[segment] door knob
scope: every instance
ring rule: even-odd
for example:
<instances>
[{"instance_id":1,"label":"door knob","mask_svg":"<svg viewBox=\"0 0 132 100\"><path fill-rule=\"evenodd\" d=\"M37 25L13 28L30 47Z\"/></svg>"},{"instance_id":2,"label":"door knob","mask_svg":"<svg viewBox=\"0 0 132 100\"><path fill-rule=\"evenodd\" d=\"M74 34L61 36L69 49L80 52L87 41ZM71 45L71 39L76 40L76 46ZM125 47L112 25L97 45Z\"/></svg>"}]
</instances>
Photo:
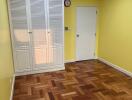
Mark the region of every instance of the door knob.
<instances>
[{"instance_id":1,"label":"door knob","mask_svg":"<svg viewBox=\"0 0 132 100\"><path fill-rule=\"evenodd\" d=\"M79 34L75 35L78 37L79 37Z\"/></svg>"}]
</instances>

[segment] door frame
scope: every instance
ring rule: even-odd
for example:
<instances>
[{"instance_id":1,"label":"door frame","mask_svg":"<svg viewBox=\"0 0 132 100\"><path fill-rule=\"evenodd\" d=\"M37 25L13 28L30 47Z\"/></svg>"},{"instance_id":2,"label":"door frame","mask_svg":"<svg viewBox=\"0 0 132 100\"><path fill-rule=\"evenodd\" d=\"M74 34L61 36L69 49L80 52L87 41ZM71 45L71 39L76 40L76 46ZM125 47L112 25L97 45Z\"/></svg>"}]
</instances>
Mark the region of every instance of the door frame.
<instances>
[{"instance_id":1,"label":"door frame","mask_svg":"<svg viewBox=\"0 0 132 100\"><path fill-rule=\"evenodd\" d=\"M80 7L95 7L97 12L97 6L83 5L78 5L77 7L76 5L75 12L75 18L76 16L75 21L75 61L79 61L77 58L77 8ZM94 53L95 51L94 58L92 59L97 59L96 52L96 46L97 32L97 13L96 16L96 28L95 32L96 30L95 35L95 45L94 45L95 47L94 50L95 48ZM89 59L88 58L88 60L89 60Z\"/></svg>"}]
</instances>

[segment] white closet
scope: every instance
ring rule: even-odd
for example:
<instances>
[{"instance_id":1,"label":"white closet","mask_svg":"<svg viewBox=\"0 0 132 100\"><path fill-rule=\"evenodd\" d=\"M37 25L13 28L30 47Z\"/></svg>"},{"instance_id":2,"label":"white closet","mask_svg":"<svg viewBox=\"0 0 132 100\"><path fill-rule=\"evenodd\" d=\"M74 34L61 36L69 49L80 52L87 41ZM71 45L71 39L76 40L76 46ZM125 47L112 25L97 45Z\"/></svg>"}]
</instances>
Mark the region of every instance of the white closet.
<instances>
[{"instance_id":1,"label":"white closet","mask_svg":"<svg viewBox=\"0 0 132 100\"><path fill-rule=\"evenodd\" d=\"M63 4L64 0L8 0L9 10L10 19L10 23L12 34L11 32L12 39L13 51L14 61L15 71L17 75L29 74L43 72L51 71L60 70L64 69L63 50L64 45L63 40L64 32L63 27L64 27L63 23L64 21L63 17L64 17L63 13L64 11Z\"/></svg>"}]
</instances>

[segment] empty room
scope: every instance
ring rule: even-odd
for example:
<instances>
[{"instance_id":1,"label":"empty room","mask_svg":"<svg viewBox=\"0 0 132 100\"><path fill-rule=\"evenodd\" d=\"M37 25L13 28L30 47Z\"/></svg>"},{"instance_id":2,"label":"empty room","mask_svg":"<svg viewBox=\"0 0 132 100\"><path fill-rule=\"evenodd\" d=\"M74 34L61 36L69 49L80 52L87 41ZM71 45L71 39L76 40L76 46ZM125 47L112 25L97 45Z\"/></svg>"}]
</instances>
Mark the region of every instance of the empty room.
<instances>
[{"instance_id":1,"label":"empty room","mask_svg":"<svg viewBox=\"0 0 132 100\"><path fill-rule=\"evenodd\" d=\"M132 0L0 0L0 100L132 100Z\"/></svg>"}]
</instances>

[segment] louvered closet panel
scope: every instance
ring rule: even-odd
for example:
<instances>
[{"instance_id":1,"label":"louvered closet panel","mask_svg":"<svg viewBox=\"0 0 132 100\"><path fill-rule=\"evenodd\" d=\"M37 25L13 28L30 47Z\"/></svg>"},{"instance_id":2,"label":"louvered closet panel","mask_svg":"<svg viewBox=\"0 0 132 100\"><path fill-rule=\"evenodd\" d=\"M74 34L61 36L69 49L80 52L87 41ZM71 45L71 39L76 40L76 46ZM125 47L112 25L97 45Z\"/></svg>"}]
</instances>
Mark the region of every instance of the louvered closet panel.
<instances>
[{"instance_id":1,"label":"louvered closet panel","mask_svg":"<svg viewBox=\"0 0 132 100\"><path fill-rule=\"evenodd\" d=\"M10 7L9 9L11 18L9 19L11 19L12 33L13 50L15 67L16 70L14 71L19 72L27 71L31 70L30 61L30 40L28 32L27 33L28 27L27 21L26 6L26 1L24 0L10 0L9 3Z\"/></svg>"},{"instance_id":2,"label":"louvered closet panel","mask_svg":"<svg viewBox=\"0 0 132 100\"><path fill-rule=\"evenodd\" d=\"M52 46L53 50L54 64L57 65L63 65L63 26L64 28L63 23L63 0L48 0L48 5L47 3L48 7L48 20L49 18L48 22L49 34L50 32L49 37L52 36Z\"/></svg>"},{"instance_id":3,"label":"louvered closet panel","mask_svg":"<svg viewBox=\"0 0 132 100\"><path fill-rule=\"evenodd\" d=\"M36 70L43 68L43 69L47 67L48 65L53 63L53 57L52 59L53 54L53 50L49 48L51 47L48 46L52 45L51 42L52 44L51 40L52 42L52 37L50 37L48 36L47 27L47 20L46 13L47 15L46 8L46 0L30 0L31 15L32 35L33 36L32 39L33 46L32 44L33 49L32 53L33 57L33 69Z\"/></svg>"}]
</instances>

